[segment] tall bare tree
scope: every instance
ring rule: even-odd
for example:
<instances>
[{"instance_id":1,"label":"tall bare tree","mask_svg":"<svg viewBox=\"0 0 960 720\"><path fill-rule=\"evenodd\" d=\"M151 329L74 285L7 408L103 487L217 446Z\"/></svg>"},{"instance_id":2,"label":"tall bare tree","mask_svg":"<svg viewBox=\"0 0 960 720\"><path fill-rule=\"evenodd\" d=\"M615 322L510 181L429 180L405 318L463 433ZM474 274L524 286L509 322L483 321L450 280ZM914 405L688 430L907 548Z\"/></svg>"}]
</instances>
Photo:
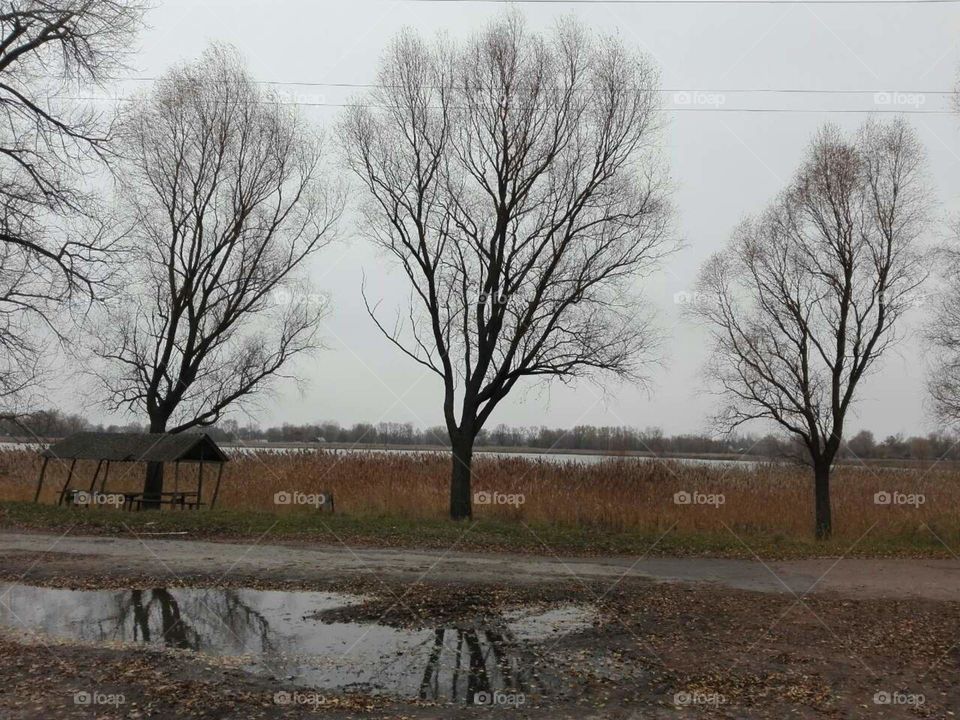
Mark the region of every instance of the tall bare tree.
<instances>
[{"instance_id":1,"label":"tall bare tree","mask_svg":"<svg viewBox=\"0 0 960 720\"><path fill-rule=\"evenodd\" d=\"M320 142L297 114L255 85L234 51L213 46L197 63L175 68L158 81L151 94L136 103L118 132L126 162L119 167L124 205L130 217L139 261L132 266L128 295L115 306L97 341L96 354L108 362L102 376L113 408L146 413L152 433L178 432L215 423L227 408L266 388L294 357L317 346L316 335L326 304L313 301L301 273L305 261L330 242L343 200L323 181ZM145 491L152 498L162 490L162 466L149 468Z\"/></svg>"},{"instance_id":2,"label":"tall bare tree","mask_svg":"<svg viewBox=\"0 0 960 720\"><path fill-rule=\"evenodd\" d=\"M110 243L85 174L107 156L110 121L93 108L73 105L54 96L75 93L79 85L104 82L122 66L127 51L142 23L143 4L126 0L4 0L0 2L0 415L14 415L41 373L45 345L41 335L61 336L64 305L77 296L95 297L105 276L105 253Z\"/></svg>"},{"instance_id":3,"label":"tall bare tree","mask_svg":"<svg viewBox=\"0 0 960 720\"><path fill-rule=\"evenodd\" d=\"M960 423L960 250L955 245L940 249L937 265L939 275L943 281L943 285L935 296L931 316L926 328L927 336L934 352L933 368L928 383L928 388L932 401L933 414L939 422L945 426L956 429ZM960 235L956 230L954 235Z\"/></svg>"},{"instance_id":4,"label":"tall bare tree","mask_svg":"<svg viewBox=\"0 0 960 720\"><path fill-rule=\"evenodd\" d=\"M960 235L960 221L953 226L953 243L939 249L937 274L943 283L935 295L931 314L926 327L927 339L933 351L932 371L929 377L928 386L934 417L943 425L956 429L960 423L960 297L958 293L960 289L960 246L956 243ZM954 87L953 104L955 111L960 112L960 80Z\"/></svg>"},{"instance_id":5,"label":"tall bare tree","mask_svg":"<svg viewBox=\"0 0 960 720\"><path fill-rule=\"evenodd\" d=\"M815 480L815 528L818 539L831 534L830 474L842 441L846 417L862 379L896 338L895 329L926 273L918 242L928 211L922 146L908 126L899 120L886 124L867 122L853 139L844 138L836 127L827 126L815 137L806 159L788 188L759 216L741 224L727 248L713 256L702 270L693 310L711 328L715 354L708 369L726 402L717 420L728 431L756 419L773 421L802 440Z\"/></svg>"},{"instance_id":6,"label":"tall bare tree","mask_svg":"<svg viewBox=\"0 0 960 720\"><path fill-rule=\"evenodd\" d=\"M452 445L450 512L454 520L471 517L471 464L475 437L496 408L522 378L570 380L595 372L633 378L652 341L646 316L633 292L634 282L671 250L666 176L658 166L658 74L651 64L613 39L598 38L572 22L561 23L549 37L530 33L518 15L504 15L466 43L429 45L409 32L391 44L380 70L378 88L363 105L350 109L342 127L351 166L368 190L366 217L373 240L398 262L410 282L410 310L394 324L377 318L376 307L366 304L377 325L397 347L441 379L444 390L443 413Z\"/></svg>"}]
</instances>

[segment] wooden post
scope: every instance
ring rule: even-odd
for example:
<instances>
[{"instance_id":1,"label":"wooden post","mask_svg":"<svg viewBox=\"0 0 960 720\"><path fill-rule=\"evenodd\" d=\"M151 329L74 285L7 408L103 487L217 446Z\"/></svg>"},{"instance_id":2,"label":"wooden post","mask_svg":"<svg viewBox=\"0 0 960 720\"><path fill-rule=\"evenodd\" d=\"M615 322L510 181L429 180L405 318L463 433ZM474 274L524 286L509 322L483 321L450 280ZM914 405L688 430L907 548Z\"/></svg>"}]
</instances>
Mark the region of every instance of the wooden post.
<instances>
[{"instance_id":1,"label":"wooden post","mask_svg":"<svg viewBox=\"0 0 960 720\"><path fill-rule=\"evenodd\" d=\"M218 496L224 465L224 463L220 462L215 487L210 506L211 511L214 507Z\"/></svg>"},{"instance_id":2,"label":"wooden post","mask_svg":"<svg viewBox=\"0 0 960 720\"><path fill-rule=\"evenodd\" d=\"M93 494L96 484L97 477L98 477L104 460L100 460L97 465L90 484L89 491L90 494Z\"/></svg>"},{"instance_id":3,"label":"wooden post","mask_svg":"<svg viewBox=\"0 0 960 720\"><path fill-rule=\"evenodd\" d=\"M175 463L174 491L177 492L179 489L179 474L180 462L178 459Z\"/></svg>"},{"instance_id":4,"label":"wooden post","mask_svg":"<svg viewBox=\"0 0 960 720\"><path fill-rule=\"evenodd\" d=\"M104 493L109 473L110 465L110 461L107 459L105 467L104 475L100 485L100 493L102 494Z\"/></svg>"},{"instance_id":5,"label":"wooden post","mask_svg":"<svg viewBox=\"0 0 960 720\"><path fill-rule=\"evenodd\" d=\"M199 504L202 500L203 482L203 475L204 463L201 450L201 457L199 465L199 474L197 496L198 507L199 509Z\"/></svg>"},{"instance_id":6,"label":"wooden post","mask_svg":"<svg viewBox=\"0 0 960 720\"><path fill-rule=\"evenodd\" d=\"M58 501L58 506L62 505L66 493L69 489L77 459L73 459L69 468L68 475L66 479L65 483L60 493Z\"/></svg>"},{"instance_id":7,"label":"wooden post","mask_svg":"<svg viewBox=\"0 0 960 720\"><path fill-rule=\"evenodd\" d=\"M44 478L49 460L49 457L44 457L42 467L39 476L34 499L34 503L38 502Z\"/></svg>"}]
</instances>

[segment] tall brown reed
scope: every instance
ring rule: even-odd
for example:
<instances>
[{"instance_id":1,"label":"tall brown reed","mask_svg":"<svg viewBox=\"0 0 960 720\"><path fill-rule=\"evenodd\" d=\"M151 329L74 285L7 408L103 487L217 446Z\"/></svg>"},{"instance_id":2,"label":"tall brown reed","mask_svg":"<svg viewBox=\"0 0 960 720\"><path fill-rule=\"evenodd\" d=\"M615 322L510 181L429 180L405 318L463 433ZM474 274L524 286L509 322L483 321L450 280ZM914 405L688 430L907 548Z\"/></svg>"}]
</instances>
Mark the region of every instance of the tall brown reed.
<instances>
[{"instance_id":1,"label":"tall brown reed","mask_svg":"<svg viewBox=\"0 0 960 720\"><path fill-rule=\"evenodd\" d=\"M658 532L672 527L681 532L765 534L808 538L812 524L812 481L806 468L780 464L739 464L715 465L640 459L613 459L590 463L559 459L547 460L479 454L475 461L474 491L523 498L523 503L475 505L475 516L608 530ZM449 457L438 453L322 452L301 451L281 452L236 453L225 471L218 505L227 508L285 513L299 510L296 505L276 505L276 493L333 494L338 512L359 516L386 515L412 519L445 518L448 503ZM960 536L960 483L955 469L935 466L924 471L842 466L835 470L833 493L836 531L853 539L870 530L872 535L909 534L928 528L954 538ZM35 452L17 450L0 453L0 499L31 500L40 462ZM140 490L143 468L139 465L114 465L107 491ZM67 472L67 462L51 461L40 501L54 503ZM887 505L875 503L875 494L883 491L924 496L922 505ZM87 489L96 463L78 462L72 487ZM700 500L722 495L723 504L677 504L676 493L696 494ZM196 487L196 467L181 466L180 489ZM207 469L204 496L209 503L214 474ZM172 470L168 469L167 484L172 489Z\"/></svg>"}]
</instances>

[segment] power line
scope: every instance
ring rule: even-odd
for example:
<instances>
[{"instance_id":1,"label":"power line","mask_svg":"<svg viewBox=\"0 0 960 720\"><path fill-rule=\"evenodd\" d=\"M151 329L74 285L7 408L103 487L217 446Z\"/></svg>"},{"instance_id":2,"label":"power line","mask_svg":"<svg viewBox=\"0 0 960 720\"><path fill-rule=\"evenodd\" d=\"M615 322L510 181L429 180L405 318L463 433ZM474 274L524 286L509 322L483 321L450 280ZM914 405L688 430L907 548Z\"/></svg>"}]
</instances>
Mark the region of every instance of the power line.
<instances>
[{"instance_id":1,"label":"power line","mask_svg":"<svg viewBox=\"0 0 960 720\"><path fill-rule=\"evenodd\" d=\"M757 113L806 114L893 114L925 115L952 115L956 112L949 110L890 109L801 109L779 108L736 108L714 107L703 107L701 108L669 108L660 110L664 112L724 112Z\"/></svg>"},{"instance_id":2,"label":"power line","mask_svg":"<svg viewBox=\"0 0 960 720\"><path fill-rule=\"evenodd\" d=\"M586 5L597 4L645 5L874 5L948 5L960 3L960 0L399 0L406 3L463 4L580 4Z\"/></svg>"},{"instance_id":3,"label":"power line","mask_svg":"<svg viewBox=\"0 0 960 720\"><path fill-rule=\"evenodd\" d=\"M656 112L717 112L762 114L766 113L789 114L889 114L928 115L952 115L956 113L951 110L922 110L915 108L896 109L892 108L872 108L868 109L840 108L731 108L714 105L692 107L658 108ZM263 100L256 103L271 105L275 104L306 107L358 108L385 109L385 106L362 103L337 103L284 100L273 101ZM64 100L78 102L94 102L107 100L117 102L132 102L135 98L121 97L74 96L61 98Z\"/></svg>"},{"instance_id":4,"label":"power line","mask_svg":"<svg viewBox=\"0 0 960 720\"><path fill-rule=\"evenodd\" d=\"M885 94L938 95L953 95L956 90L879 88L875 89L855 88L848 89L840 88L765 88L724 88L718 89L696 88L666 88L656 89L660 93L680 93L685 92L696 93L733 94L797 94L870 95ZM272 80L253 80L254 84L274 86L307 87L326 87L344 89L385 89L391 86L374 83ZM156 82L161 79L157 77L140 76L110 78L115 82Z\"/></svg>"},{"instance_id":5,"label":"power line","mask_svg":"<svg viewBox=\"0 0 960 720\"><path fill-rule=\"evenodd\" d=\"M889 94L918 95L953 95L956 91L950 90L892 89L823 89L801 88L755 88L725 89L660 89L659 92L666 93L676 93L687 92L723 94L824 94L845 95L864 94L868 95Z\"/></svg>"}]
</instances>

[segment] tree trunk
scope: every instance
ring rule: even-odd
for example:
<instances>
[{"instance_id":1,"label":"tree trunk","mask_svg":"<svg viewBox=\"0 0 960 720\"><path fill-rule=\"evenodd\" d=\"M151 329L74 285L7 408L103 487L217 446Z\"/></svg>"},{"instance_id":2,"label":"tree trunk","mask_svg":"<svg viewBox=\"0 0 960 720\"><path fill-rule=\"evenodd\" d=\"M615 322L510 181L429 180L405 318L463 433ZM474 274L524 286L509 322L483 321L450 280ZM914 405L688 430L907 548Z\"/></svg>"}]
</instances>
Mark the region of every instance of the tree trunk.
<instances>
[{"instance_id":1,"label":"tree trunk","mask_svg":"<svg viewBox=\"0 0 960 720\"><path fill-rule=\"evenodd\" d=\"M830 538L832 530L832 520L830 490L830 479L831 463L823 462L817 462L814 467L815 481L815 506L816 536L817 540L826 540Z\"/></svg>"},{"instance_id":2,"label":"tree trunk","mask_svg":"<svg viewBox=\"0 0 960 720\"><path fill-rule=\"evenodd\" d=\"M149 510L157 510L161 508L160 501L164 483L164 465L160 462L148 462L146 467L145 480L143 490L143 500L141 505L142 509Z\"/></svg>"},{"instance_id":3,"label":"tree trunk","mask_svg":"<svg viewBox=\"0 0 960 720\"><path fill-rule=\"evenodd\" d=\"M160 502L164 484L164 464L160 462L147 462L143 490L143 499L140 507L145 510L159 510L161 506ZM151 421L150 433L164 433L166 422Z\"/></svg>"},{"instance_id":4,"label":"tree trunk","mask_svg":"<svg viewBox=\"0 0 960 720\"><path fill-rule=\"evenodd\" d=\"M473 448L475 437L469 433L463 433L452 437L452 467L450 493L450 515L453 520L472 519L471 474Z\"/></svg>"}]
</instances>

